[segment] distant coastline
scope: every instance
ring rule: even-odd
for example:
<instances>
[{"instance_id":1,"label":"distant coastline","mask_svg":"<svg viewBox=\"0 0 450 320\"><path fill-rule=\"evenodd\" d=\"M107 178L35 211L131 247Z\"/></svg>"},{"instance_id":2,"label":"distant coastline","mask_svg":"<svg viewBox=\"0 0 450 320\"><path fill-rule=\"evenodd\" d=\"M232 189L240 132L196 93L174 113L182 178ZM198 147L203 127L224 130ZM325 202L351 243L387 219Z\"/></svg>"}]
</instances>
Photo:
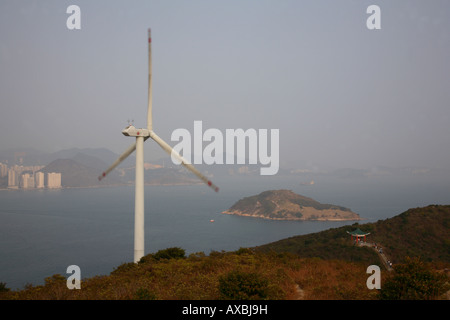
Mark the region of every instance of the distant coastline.
<instances>
[{"instance_id":1,"label":"distant coastline","mask_svg":"<svg viewBox=\"0 0 450 320\"><path fill-rule=\"evenodd\" d=\"M122 186L127 187L127 186L131 187L135 185L132 183L126 184L128 183L119 183L117 184L107 184L103 185L85 186L62 186L58 188L7 188L0 188L0 191L31 191L29 192L36 191L44 191L70 189L84 189L103 188L120 187ZM146 186L179 186L198 185L202 185L202 183L191 183L187 182L171 183L161 183L151 182L149 183L145 183Z\"/></svg>"},{"instance_id":2,"label":"distant coastline","mask_svg":"<svg viewBox=\"0 0 450 320\"><path fill-rule=\"evenodd\" d=\"M233 211L227 210L222 212L222 214L236 215L239 216L255 218L259 218L267 220L288 221L356 221L365 220L361 218L350 219L344 218L330 218L322 217L306 219L289 217L284 218L270 217L263 215L255 215L243 213L238 211Z\"/></svg>"}]
</instances>

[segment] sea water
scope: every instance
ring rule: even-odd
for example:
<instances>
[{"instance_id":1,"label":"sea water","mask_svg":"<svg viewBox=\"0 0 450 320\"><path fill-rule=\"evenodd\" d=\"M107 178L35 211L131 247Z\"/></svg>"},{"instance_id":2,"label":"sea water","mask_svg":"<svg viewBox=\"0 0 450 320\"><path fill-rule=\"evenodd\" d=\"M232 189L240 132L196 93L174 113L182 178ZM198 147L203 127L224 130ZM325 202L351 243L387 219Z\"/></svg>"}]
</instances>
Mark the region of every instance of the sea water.
<instances>
[{"instance_id":1,"label":"sea water","mask_svg":"<svg viewBox=\"0 0 450 320\"><path fill-rule=\"evenodd\" d=\"M380 178L346 179L315 177L315 185L302 185L297 177L236 177L214 180L221 188L217 194L203 185L179 186L145 186L145 252L150 253L170 247L182 247L187 253L236 250L242 247L250 247L264 244L297 235L310 233L354 223L356 221L334 222L304 221L276 221L220 214L241 198L274 189L288 189L321 202L347 207L360 215L364 223L392 217L412 208L432 204L450 204L450 183L448 179L432 180L415 178L399 179ZM78 265L84 278L100 275L107 275L122 263L133 261L134 231L134 186L49 190L0 190L0 279L8 288L21 289L27 284L39 285L44 283L44 279L54 274L66 275L67 266Z\"/></svg>"}]
</instances>

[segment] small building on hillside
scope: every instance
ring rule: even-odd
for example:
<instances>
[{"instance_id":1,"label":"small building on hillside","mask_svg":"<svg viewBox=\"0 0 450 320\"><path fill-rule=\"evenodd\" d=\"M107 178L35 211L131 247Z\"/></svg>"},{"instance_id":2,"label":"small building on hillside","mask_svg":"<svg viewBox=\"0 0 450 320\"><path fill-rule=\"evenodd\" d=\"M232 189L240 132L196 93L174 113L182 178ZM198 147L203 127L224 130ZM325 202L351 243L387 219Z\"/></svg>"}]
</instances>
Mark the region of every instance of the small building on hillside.
<instances>
[{"instance_id":1,"label":"small building on hillside","mask_svg":"<svg viewBox=\"0 0 450 320\"><path fill-rule=\"evenodd\" d=\"M353 231L349 232L348 230L347 233L351 235L351 238L353 242L353 237L355 237L355 241L358 243L362 237L364 237L364 241L366 241L366 236L370 234L369 232L364 232L358 228Z\"/></svg>"}]
</instances>

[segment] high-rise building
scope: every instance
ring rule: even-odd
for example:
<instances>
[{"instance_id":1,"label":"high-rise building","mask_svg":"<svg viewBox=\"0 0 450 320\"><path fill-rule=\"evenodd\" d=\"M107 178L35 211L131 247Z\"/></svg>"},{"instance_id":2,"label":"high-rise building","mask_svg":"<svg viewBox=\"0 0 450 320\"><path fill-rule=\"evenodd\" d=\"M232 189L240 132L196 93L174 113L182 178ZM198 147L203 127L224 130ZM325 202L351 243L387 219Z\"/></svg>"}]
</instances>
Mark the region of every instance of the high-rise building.
<instances>
[{"instance_id":1,"label":"high-rise building","mask_svg":"<svg viewBox=\"0 0 450 320\"><path fill-rule=\"evenodd\" d=\"M0 163L0 177L4 177L8 175L8 166L6 164Z\"/></svg>"},{"instance_id":2,"label":"high-rise building","mask_svg":"<svg viewBox=\"0 0 450 320\"><path fill-rule=\"evenodd\" d=\"M26 173L21 175L21 179L20 184L21 188L25 189L34 188L35 186L34 176L33 175L29 173Z\"/></svg>"},{"instance_id":3,"label":"high-rise building","mask_svg":"<svg viewBox=\"0 0 450 320\"><path fill-rule=\"evenodd\" d=\"M29 174L28 181L28 187L31 188L35 188L35 179L34 174Z\"/></svg>"},{"instance_id":4,"label":"high-rise building","mask_svg":"<svg viewBox=\"0 0 450 320\"><path fill-rule=\"evenodd\" d=\"M8 171L8 188L18 188L18 176L14 168L10 168Z\"/></svg>"},{"instance_id":5,"label":"high-rise building","mask_svg":"<svg viewBox=\"0 0 450 320\"><path fill-rule=\"evenodd\" d=\"M19 183L19 187L24 188L24 189L28 188L28 174L24 174L20 175Z\"/></svg>"},{"instance_id":6,"label":"high-rise building","mask_svg":"<svg viewBox=\"0 0 450 320\"><path fill-rule=\"evenodd\" d=\"M43 172L36 172L35 175L35 188L44 188L45 184L45 176Z\"/></svg>"},{"instance_id":7,"label":"high-rise building","mask_svg":"<svg viewBox=\"0 0 450 320\"><path fill-rule=\"evenodd\" d=\"M61 173L47 173L47 187L50 188L61 188Z\"/></svg>"}]
</instances>

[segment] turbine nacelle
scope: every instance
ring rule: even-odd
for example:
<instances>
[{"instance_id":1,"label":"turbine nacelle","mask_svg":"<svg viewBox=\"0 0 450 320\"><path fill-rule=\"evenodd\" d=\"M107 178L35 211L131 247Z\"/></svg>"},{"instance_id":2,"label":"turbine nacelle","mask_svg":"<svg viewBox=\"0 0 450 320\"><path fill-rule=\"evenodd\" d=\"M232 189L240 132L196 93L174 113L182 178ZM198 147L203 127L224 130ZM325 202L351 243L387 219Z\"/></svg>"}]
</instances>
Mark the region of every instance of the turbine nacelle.
<instances>
[{"instance_id":1,"label":"turbine nacelle","mask_svg":"<svg viewBox=\"0 0 450 320\"><path fill-rule=\"evenodd\" d=\"M138 128L140 129L135 128L133 125L128 125L123 131L122 129L122 134L126 136L135 137L149 137L150 135L150 133L148 129Z\"/></svg>"}]
</instances>

